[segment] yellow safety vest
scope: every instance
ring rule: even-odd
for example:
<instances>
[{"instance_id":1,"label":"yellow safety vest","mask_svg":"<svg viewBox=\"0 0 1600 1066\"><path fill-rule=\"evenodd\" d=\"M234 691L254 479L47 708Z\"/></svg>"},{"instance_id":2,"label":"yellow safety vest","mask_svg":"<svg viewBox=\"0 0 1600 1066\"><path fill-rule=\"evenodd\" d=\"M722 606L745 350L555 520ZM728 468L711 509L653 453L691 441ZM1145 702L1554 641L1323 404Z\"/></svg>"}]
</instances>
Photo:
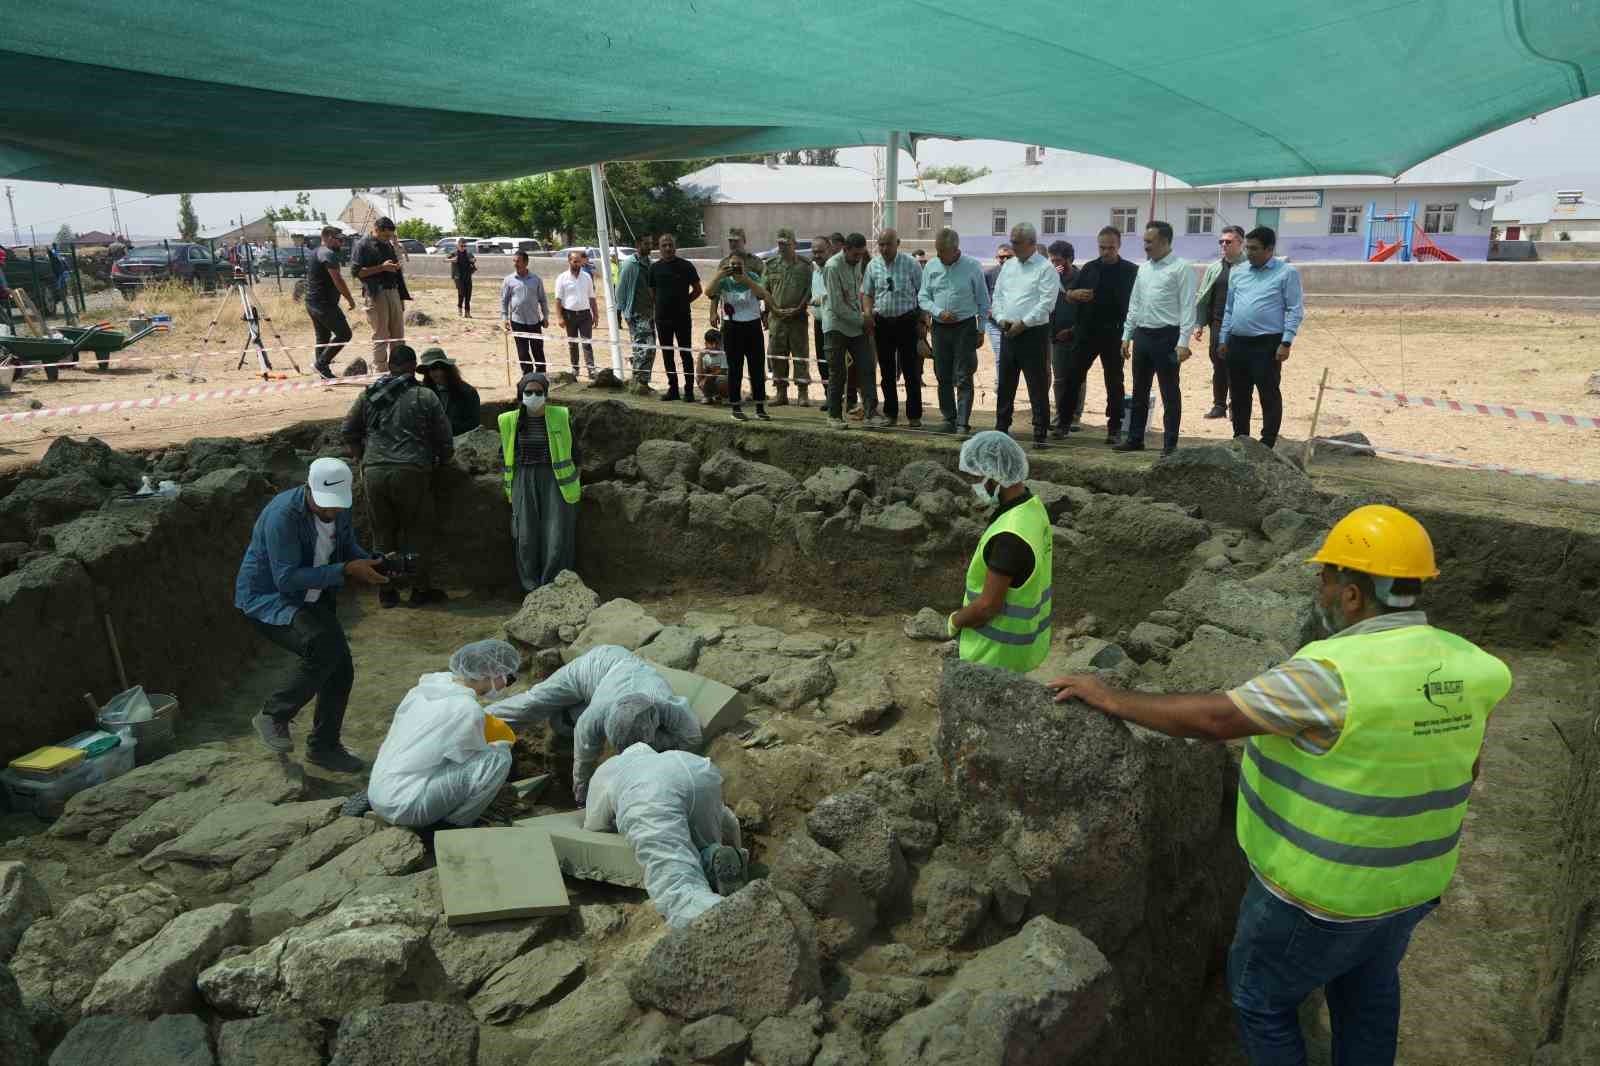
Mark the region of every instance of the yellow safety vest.
<instances>
[{"instance_id":1,"label":"yellow safety vest","mask_svg":"<svg viewBox=\"0 0 1600 1066\"><path fill-rule=\"evenodd\" d=\"M1508 666L1464 639L1433 627L1421 625L1315 642L1301 649L1294 657L1328 662L1337 669L1349 702L1344 726L1333 748L1321 756L1304 751L1286 737L1271 735L1251 737L1244 746L1236 818L1237 839L1256 871L1291 896L1329 914L1351 918L1375 917L1432 900L1446 890L1457 864L1459 837L1488 716L1511 687Z\"/></svg>"},{"instance_id":2,"label":"yellow safety vest","mask_svg":"<svg viewBox=\"0 0 1600 1066\"><path fill-rule=\"evenodd\" d=\"M1034 552L1035 568L1025 583L1008 589L1002 611L982 626L965 628L960 631L959 652L963 660L1025 673L1041 665L1048 654L1051 635L1053 543L1049 517L1042 502L1035 495L997 516L980 539L966 573L964 603L970 603L981 596L988 568L984 561L984 548L992 537L1005 531L1021 537Z\"/></svg>"},{"instance_id":3,"label":"yellow safety vest","mask_svg":"<svg viewBox=\"0 0 1600 1066\"><path fill-rule=\"evenodd\" d=\"M578 471L573 461L569 409L548 404L545 409L545 419L550 450L552 470L563 497L570 504L577 504L581 497L581 484ZM504 486L508 501L512 498L515 463L515 441L519 417L523 412L518 408L501 414L497 419L502 446Z\"/></svg>"}]
</instances>

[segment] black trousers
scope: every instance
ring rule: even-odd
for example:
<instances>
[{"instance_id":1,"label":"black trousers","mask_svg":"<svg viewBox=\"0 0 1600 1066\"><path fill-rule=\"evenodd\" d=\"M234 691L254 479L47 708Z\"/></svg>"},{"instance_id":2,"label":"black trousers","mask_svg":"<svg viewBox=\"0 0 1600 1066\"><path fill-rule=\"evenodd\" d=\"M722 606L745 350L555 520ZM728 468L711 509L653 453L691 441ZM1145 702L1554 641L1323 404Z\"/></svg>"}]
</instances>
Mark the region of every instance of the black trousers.
<instances>
[{"instance_id":1,"label":"black trousers","mask_svg":"<svg viewBox=\"0 0 1600 1066\"><path fill-rule=\"evenodd\" d=\"M1209 356L1212 366L1212 384L1213 406L1224 409L1228 408L1231 376L1226 358L1220 355L1218 351L1220 341L1221 321L1209 322Z\"/></svg>"},{"instance_id":2,"label":"black trousers","mask_svg":"<svg viewBox=\"0 0 1600 1066\"><path fill-rule=\"evenodd\" d=\"M523 374L536 370L541 373L547 371L544 350L544 340L538 337L514 336L513 336L520 366ZM542 324L511 321L513 334L543 333Z\"/></svg>"},{"instance_id":3,"label":"black trousers","mask_svg":"<svg viewBox=\"0 0 1600 1066\"><path fill-rule=\"evenodd\" d=\"M1100 362L1107 396L1106 416L1108 433L1114 435L1120 432L1125 402L1124 371L1120 348L1120 337L1116 334L1077 336L1067 374L1057 379L1056 402L1065 419L1077 410L1086 385L1088 371L1097 358Z\"/></svg>"},{"instance_id":4,"label":"black trousers","mask_svg":"<svg viewBox=\"0 0 1600 1066\"><path fill-rule=\"evenodd\" d=\"M1152 379L1159 383L1164 421L1163 448L1177 447L1181 421L1181 396L1177 350L1179 326L1156 328L1136 328L1133 337L1133 376L1129 439L1142 445L1149 414L1149 398Z\"/></svg>"},{"instance_id":5,"label":"black trousers","mask_svg":"<svg viewBox=\"0 0 1600 1066\"><path fill-rule=\"evenodd\" d=\"M906 415L909 420L920 420L922 413L922 360L917 351L920 312L912 311L900 316L888 317L874 314L875 340L882 398L882 411L889 419L897 418L899 409L897 381L903 377L906 396Z\"/></svg>"},{"instance_id":6,"label":"black trousers","mask_svg":"<svg viewBox=\"0 0 1600 1066\"><path fill-rule=\"evenodd\" d=\"M974 395L974 377L977 367L978 319L974 317L950 323L934 320L932 327L932 344L938 404L946 425L963 430L969 428Z\"/></svg>"},{"instance_id":7,"label":"black trousers","mask_svg":"<svg viewBox=\"0 0 1600 1066\"><path fill-rule=\"evenodd\" d=\"M829 361L823 345L823 334L820 310L813 315L813 348L817 359L820 382L827 383L829 375Z\"/></svg>"},{"instance_id":8,"label":"black trousers","mask_svg":"<svg viewBox=\"0 0 1600 1066\"><path fill-rule=\"evenodd\" d=\"M458 300L458 312L471 316L472 283L471 276L463 278L457 278L455 282Z\"/></svg>"},{"instance_id":9,"label":"black trousers","mask_svg":"<svg viewBox=\"0 0 1600 1066\"><path fill-rule=\"evenodd\" d=\"M298 656L298 661L282 685L266 699L262 713L286 722L293 719L309 700L316 698L313 730L307 746L329 748L338 744L354 677L353 658L336 609L337 588L324 589L318 601L299 608L288 625L272 625L252 619L252 625L268 640Z\"/></svg>"},{"instance_id":10,"label":"black trousers","mask_svg":"<svg viewBox=\"0 0 1600 1066\"><path fill-rule=\"evenodd\" d=\"M1282 333L1250 337L1233 334L1229 339L1226 361L1229 373L1233 428L1235 436L1249 436L1253 402L1252 389L1260 393L1263 424L1261 442L1269 447L1274 447L1281 427L1283 405L1280 388L1281 366L1275 353L1282 342Z\"/></svg>"},{"instance_id":11,"label":"black trousers","mask_svg":"<svg viewBox=\"0 0 1600 1066\"><path fill-rule=\"evenodd\" d=\"M683 396L693 398L695 377L693 353L689 350L693 347L692 329L690 311L686 308L670 317L656 317L656 331L657 343L661 347L668 381L668 395L676 398L679 394L679 382L677 366L681 363L684 382ZM679 350L673 351L674 345Z\"/></svg>"},{"instance_id":12,"label":"black trousers","mask_svg":"<svg viewBox=\"0 0 1600 1066\"><path fill-rule=\"evenodd\" d=\"M336 304L326 308L315 307L307 304L307 312L312 322L317 346L313 362L327 367L352 337L352 330L341 308Z\"/></svg>"},{"instance_id":13,"label":"black trousers","mask_svg":"<svg viewBox=\"0 0 1600 1066\"><path fill-rule=\"evenodd\" d=\"M590 309L573 310L562 307L561 311L566 334L569 339L569 355L572 371L576 376L579 368L580 352L587 368L589 377L593 377L595 364L592 337L594 322L594 315Z\"/></svg>"},{"instance_id":14,"label":"black trousers","mask_svg":"<svg viewBox=\"0 0 1600 1066\"><path fill-rule=\"evenodd\" d=\"M1034 439L1041 442L1046 438L1050 421L1050 375L1048 359L1050 328L1048 323L1026 329L1018 336L1003 335L999 360L999 382L997 394L996 429L1008 433L1013 420L1014 404L1019 378L1026 378L1032 412Z\"/></svg>"},{"instance_id":15,"label":"black trousers","mask_svg":"<svg viewBox=\"0 0 1600 1066\"><path fill-rule=\"evenodd\" d=\"M748 366L752 397L759 410L766 402L765 381L765 343L760 320L738 321L724 319L722 323L722 340L728 366L730 402L736 410L742 402L741 384L744 368Z\"/></svg>"}]
</instances>

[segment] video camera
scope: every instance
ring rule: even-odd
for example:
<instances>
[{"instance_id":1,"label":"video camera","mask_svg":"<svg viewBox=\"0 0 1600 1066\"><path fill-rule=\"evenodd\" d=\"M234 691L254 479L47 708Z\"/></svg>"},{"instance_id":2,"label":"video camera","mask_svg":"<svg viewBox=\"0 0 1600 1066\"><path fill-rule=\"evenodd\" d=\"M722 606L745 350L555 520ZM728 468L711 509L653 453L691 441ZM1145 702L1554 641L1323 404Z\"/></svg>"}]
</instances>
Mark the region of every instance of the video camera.
<instances>
[{"instance_id":1,"label":"video camera","mask_svg":"<svg viewBox=\"0 0 1600 1066\"><path fill-rule=\"evenodd\" d=\"M419 557L417 553L390 552L379 556L374 563L375 569L389 579L392 583L402 584L417 576Z\"/></svg>"}]
</instances>

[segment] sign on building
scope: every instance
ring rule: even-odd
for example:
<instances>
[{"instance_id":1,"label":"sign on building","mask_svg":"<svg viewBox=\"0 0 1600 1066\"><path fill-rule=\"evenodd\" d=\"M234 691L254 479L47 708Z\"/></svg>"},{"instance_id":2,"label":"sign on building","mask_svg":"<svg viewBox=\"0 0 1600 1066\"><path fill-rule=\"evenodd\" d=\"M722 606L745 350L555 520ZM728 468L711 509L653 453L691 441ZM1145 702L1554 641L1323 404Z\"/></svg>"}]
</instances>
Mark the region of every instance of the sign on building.
<instances>
[{"instance_id":1,"label":"sign on building","mask_svg":"<svg viewBox=\"0 0 1600 1066\"><path fill-rule=\"evenodd\" d=\"M1248 208L1321 208L1323 201L1323 192L1319 190L1252 191L1248 197Z\"/></svg>"}]
</instances>

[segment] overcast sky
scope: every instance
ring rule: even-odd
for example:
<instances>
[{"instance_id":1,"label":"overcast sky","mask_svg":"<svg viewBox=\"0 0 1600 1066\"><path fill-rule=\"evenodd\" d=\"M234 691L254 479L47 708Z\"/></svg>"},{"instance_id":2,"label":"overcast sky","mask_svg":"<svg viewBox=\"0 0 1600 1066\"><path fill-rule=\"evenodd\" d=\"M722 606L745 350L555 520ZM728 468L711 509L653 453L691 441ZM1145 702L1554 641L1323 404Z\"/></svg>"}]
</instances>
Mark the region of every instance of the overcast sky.
<instances>
[{"instance_id":1,"label":"overcast sky","mask_svg":"<svg viewBox=\"0 0 1600 1066\"><path fill-rule=\"evenodd\" d=\"M1449 154L1523 178L1523 189L1542 191L1560 186L1584 189L1592 195L1600 194L1600 123L1599 97L1571 104L1451 149ZM108 192L102 188L16 181L7 183L14 189L14 212L25 242L31 225L40 241L49 241L64 221L78 231L112 229ZM240 216L253 221L268 207L293 203L295 190L197 195L194 203L204 231L219 232L232 227ZM923 166L959 163L1000 169L1022 163L1022 145L996 141L932 141L921 144L918 155ZM134 236L173 235L176 231L177 197L118 192L123 227ZM348 189L312 191L313 205L334 218L348 200ZM872 171L872 149L855 148L842 151L840 163ZM17 243L9 214L0 217L0 231L6 242ZM916 173L910 156L901 157L902 178Z\"/></svg>"}]
</instances>

